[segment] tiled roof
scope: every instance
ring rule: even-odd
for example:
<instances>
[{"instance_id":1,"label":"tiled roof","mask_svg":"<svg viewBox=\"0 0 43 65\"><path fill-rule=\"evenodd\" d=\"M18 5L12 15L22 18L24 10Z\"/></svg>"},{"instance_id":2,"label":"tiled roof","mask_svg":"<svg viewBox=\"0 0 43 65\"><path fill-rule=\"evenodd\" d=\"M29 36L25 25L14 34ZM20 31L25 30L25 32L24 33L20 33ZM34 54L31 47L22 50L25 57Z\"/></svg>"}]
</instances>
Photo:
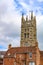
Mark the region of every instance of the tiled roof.
<instances>
[{"instance_id":1,"label":"tiled roof","mask_svg":"<svg viewBox=\"0 0 43 65\"><path fill-rule=\"evenodd\" d=\"M34 46L35 47L13 47L9 49L6 53L4 57L7 57L9 53L13 56L15 53L29 53L31 51L34 53L36 53L36 49L38 49Z\"/></svg>"}]
</instances>

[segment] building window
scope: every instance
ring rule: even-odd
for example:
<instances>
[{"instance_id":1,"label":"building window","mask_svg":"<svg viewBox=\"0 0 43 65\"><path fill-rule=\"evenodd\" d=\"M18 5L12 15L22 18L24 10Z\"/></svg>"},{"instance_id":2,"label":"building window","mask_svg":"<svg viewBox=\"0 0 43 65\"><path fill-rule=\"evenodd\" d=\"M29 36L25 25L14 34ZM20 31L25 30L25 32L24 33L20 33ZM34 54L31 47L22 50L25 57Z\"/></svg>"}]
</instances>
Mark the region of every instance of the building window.
<instances>
[{"instance_id":1,"label":"building window","mask_svg":"<svg viewBox=\"0 0 43 65\"><path fill-rule=\"evenodd\" d=\"M0 55L0 58L3 58L4 56L5 55Z\"/></svg>"},{"instance_id":2,"label":"building window","mask_svg":"<svg viewBox=\"0 0 43 65\"><path fill-rule=\"evenodd\" d=\"M26 33L24 33L24 38L26 38Z\"/></svg>"},{"instance_id":3,"label":"building window","mask_svg":"<svg viewBox=\"0 0 43 65\"><path fill-rule=\"evenodd\" d=\"M27 38L29 38L29 33L27 33Z\"/></svg>"},{"instance_id":4,"label":"building window","mask_svg":"<svg viewBox=\"0 0 43 65\"><path fill-rule=\"evenodd\" d=\"M31 60L32 56L32 52L29 52L29 57Z\"/></svg>"},{"instance_id":5,"label":"building window","mask_svg":"<svg viewBox=\"0 0 43 65\"><path fill-rule=\"evenodd\" d=\"M35 62L29 62L29 65L35 65Z\"/></svg>"}]
</instances>

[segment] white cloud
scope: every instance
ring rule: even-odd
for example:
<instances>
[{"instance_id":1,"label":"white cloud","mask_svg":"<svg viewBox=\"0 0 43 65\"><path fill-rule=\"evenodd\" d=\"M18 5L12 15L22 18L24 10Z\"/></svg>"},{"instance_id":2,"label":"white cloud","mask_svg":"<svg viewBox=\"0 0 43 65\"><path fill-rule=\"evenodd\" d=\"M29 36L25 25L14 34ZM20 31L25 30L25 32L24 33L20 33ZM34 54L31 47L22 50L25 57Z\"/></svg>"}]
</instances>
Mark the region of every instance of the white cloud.
<instances>
[{"instance_id":1,"label":"white cloud","mask_svg":"<svg viewBox=\"0 0 43 65\"><path fill-rule=\"evenodd\" d=\"M0 6L0 11L1 9L0 14L1 14L0 17L1 17L0 20L0 44L1 42L0 46L5 46L2 48L7 48L8 44L10 43L14 45L15 46L19 46L19 33L20 35L19 30L20 32L21 19L20 20L21 16L17 13L19 12L16 12L15 7L13 3L14 3L13 0L2 0ZM18 37L16 38L15 34L16 36L16 33ZM4 10L4 15L3 13ZM10 36L11 34L11 38ZM4 5L4 6L3 7L3 5ZM6 8L5 9L5 7L6 7ZM6 11L6 9L7 9L7 10ZM13 36L13 34L14 34L14 35Z\"/></svg>"},{"instance_id":2,"label":"white cloud","mask_svg":"<svg viewBox=\"0 0 43 65\"><path fill-rule=\"evenodd\" d=\"M29 4L32 5L34 4L34 0L29 0Z\"/></svg>"},{"instance_id":3,"label":"white cloud","mask_svg":"<svg viewBox=\"0 0 43 65\"><path fill-rule=\"evenodd\" d=\"M43 2L43 0L36 0L39 2Z\"/></svg>"},{"instance_id":4,"label":"white cloud","mask_svg":"<svg viewBox=\"0 0 43 65\"><path fill-rule=\"evenodd\" d=\"M42 51L43 47L42 49L43 44L43 29L42 31L43 25L43 15L41 14L39 15L37 15L37 37L39 46Z\"/></svg>"}]
</instances>

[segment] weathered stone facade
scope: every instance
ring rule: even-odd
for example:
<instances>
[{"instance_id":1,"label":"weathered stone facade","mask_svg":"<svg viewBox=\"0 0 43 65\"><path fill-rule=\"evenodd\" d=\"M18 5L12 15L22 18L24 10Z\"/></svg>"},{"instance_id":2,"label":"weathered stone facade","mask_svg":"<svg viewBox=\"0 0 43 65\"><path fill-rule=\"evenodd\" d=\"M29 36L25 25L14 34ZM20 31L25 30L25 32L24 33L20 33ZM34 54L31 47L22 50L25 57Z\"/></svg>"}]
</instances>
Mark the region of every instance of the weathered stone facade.
<instances>
[{"instance_id":1,"label":"weathered stone facade","mask_svg":"<svg viewBox=\"0 0 43 65\"><path fill-rule=\"evenodd\" d=\"M36 31L36 16L33 16L33 12L31 12L31 19L28 20L28 16L26 16L26 20L25 21L24 17L22 13L21 25L21 41L20 44L21 42L21 47L27 47L32 46L36 46L37 39L36 36L37 38Z\"/></svg>"}]
</instances>

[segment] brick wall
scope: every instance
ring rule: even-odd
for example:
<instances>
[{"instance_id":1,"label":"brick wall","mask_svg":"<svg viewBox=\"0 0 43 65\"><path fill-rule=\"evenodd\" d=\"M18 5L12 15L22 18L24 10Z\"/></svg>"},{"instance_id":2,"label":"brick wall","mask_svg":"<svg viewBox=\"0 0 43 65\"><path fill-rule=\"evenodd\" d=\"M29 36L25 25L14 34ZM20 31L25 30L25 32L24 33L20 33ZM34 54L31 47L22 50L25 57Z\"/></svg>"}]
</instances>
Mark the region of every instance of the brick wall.
<instances>
[{"instance_id":1,"label":"brick wall","mask_svg":"<svg viewBox=\"0 0 43 65\"><path fill-rule=\"evenodd\" d=\"M39 65L40 60L39 49L35 47L34 48L32 47L28 47L20 48L22 47L18 48L12 48L6 52L6 54L4 58L4 65L15 65L13 64L18 65L25 65L23 64L29 65L30 62L33 62L37 65ZM32 57L30 59L30 54L29 56L30 51L32 53ZM9 57L8 54L8 53L10 53Z\"/></svg>"}]
</instances>

